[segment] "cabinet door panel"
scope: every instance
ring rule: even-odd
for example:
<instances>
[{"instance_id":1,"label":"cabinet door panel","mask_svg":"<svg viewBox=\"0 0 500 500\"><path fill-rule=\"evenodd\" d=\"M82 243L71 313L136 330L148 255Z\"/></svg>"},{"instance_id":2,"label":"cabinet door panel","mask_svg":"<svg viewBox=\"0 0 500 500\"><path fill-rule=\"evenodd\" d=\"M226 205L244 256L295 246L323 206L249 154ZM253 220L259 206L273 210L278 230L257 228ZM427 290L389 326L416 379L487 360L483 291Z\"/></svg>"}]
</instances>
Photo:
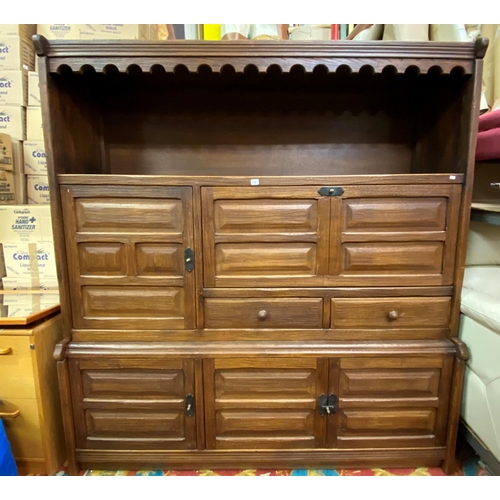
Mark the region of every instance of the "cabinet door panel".
<instances>
[{"instance_id":1,"label":"cabinet door panel","mask_svg":"<svg viewBox=\"0 0 500 500\"><path fill-rule=\"evenodd\" d=\"M344 194L331 199L329 269L328 283L332 285L349 286L390 286L447 285L452 284L457 234L461 186L454 184L444 185L344 186Z\"/></svg>"},{"instance_id":2,"label":"cabinet door panel","mask_svg":"<svg viewBox=\"0 0 500 500\"><path fill-rule=\"evenodd\" d=\"M196 449L196 425L199 413L203 409L195 409L195 414L189 417L186 413L186 396L195 394L194 360L173 360L165 359L137 360L119 359L115 357L110 360L70 360L70 374L72 385L73 407L78 448L113 449Z\"/></svg>"},{"instance_id":3,"label":"cabinet door panel","mask_svg":"<svg viewBox=\"0 0 500 500\"><path fill-rule=\"evenodd\" d=\"M329 200L319 196L317 187L261 187L249 188L241 187L229 188L202 188L204 268L204 283L206 287L222 286L233 287L260 286L310 286L321 285L328 270L328 236Z\"/></svg>"},{"instance_id":4,"label":"cabinet door panel","mask_svg":"<svg viewBox=\"0 0 500 500\"><path fill-rule=\"evenodd\" d=\"M184 250L193 247L193 228L191 196L191 188L136 187L122 186L61 186L72 304L74 327L79 328L116 329L189 329L195 327L194 303L195 292L194 274L184 270Z\"/></svg>"},{"instance_id":5,"label":"cabinet door panel","mask_svg":"<svg viewBox=\"0 0 500 500\"><path fill-rule=\"evenodd\" d=\"M345 358L330 361L330 391L338 396L338 411L328 420L328 442L330 447L349 448L403 447L441 446L445 444L448 413L449 391L453 361L452 355L432 355L419 357L375 357Z\"/></svg>"},{"instance_id":6,"label":"cabinet door panel","mask_svg":"<svg viewBox=\"0 0 500 500\"><path fill-rule=\"evenodd\" d=\"M257 358L212 359L204 359L205 409L207 449L303 448L325 447L326 419L320 416L317 409L318 397L327 390L327 359L303 358L265 359Z\"/></svg>"}]
</instances>

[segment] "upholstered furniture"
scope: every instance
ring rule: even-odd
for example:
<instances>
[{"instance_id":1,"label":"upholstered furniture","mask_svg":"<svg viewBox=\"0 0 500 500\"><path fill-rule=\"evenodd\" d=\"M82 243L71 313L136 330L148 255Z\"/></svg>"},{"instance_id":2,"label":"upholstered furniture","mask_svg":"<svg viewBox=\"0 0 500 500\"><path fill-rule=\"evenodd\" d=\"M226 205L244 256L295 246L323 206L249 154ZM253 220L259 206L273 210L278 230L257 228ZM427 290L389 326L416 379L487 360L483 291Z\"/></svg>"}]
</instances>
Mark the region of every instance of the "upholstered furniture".
<instances>
[{"instance_id":1,"label":"upholstered furniture","mask_svg":"<svg viewBox=\"0 0 500 500\"><path fill-rule=\"evenodd\" d=\"M462 407L462 417L467 426L487 451L475 446L486 464L493 472L500 473L500 365L499 361L500 351L500 226L471 221L468 249L467 263L462 294L460 329L459 337L469 346L471 354L466 366L464 392Z\"/></svg>"}]
</instances>

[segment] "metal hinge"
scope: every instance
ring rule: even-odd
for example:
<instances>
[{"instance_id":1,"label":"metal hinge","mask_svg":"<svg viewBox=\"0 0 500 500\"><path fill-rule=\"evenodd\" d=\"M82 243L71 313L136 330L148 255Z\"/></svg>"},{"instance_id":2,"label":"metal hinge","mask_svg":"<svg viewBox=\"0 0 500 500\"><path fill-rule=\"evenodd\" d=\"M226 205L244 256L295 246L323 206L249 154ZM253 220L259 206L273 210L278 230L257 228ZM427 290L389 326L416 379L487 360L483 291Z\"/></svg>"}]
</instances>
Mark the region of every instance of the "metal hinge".
<instances>
[{"instance_id":1,"label":"metal hinge","mask_svg":"<svg viewBox=\"0 0 500 500\"><path fill-rule=\"evenodd\" d=\"M185 407L186 415L190 417L194 416L195 410L195 399L193 395L192 394L188 394L185 399Z\"/></svg>"},{"instance_id":2,"label":"metal hinge","mask_svg":"<svg viewBox=\"0 0 500 500\"><path fill-rule=\"evenodd\" d=\"M319 398L318 403L318 407L319 415L322 416L335 414L337 405L337 399L336 395L332 394L328 396L322 394Z\"/></svg>"},{"instance_id":3,"label":"metal hinge","mask_svg":"<svg viewBox=\"0 0 500 500\"><path fill-rule=\"evenodd\" d=\"M185 251L185 268L187 272L192 272L194 269L194 253L192 249L188 247Z\"/></svg>"},{"instance_id":4,"label":"metal hinge","mask_svg":"<svg viewBox=\"0 0 500 500\"><path fill-rule=\"evenodd\" d=\"M330 196L328 197L340 196L344 193L344 189L341 187L322 187L318 190L318 194L322 196Z\"/></svg>"}]
</instances>

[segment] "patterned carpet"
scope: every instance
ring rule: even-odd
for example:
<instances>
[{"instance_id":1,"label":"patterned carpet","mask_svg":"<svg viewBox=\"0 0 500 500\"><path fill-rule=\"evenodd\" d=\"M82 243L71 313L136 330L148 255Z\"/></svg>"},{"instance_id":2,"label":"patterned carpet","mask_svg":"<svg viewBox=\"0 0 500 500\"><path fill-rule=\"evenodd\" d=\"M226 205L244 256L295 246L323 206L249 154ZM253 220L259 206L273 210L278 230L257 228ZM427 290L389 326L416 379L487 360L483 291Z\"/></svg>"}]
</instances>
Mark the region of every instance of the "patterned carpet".
<instances>
[{"instance_id":1,"label":"patterned carpet","mask_svg":"<svg viewBox=\"0 0 500 500\"><path fill-rule=\"evenodd\" d=\"M399 468L383 469L379 468L367 469L309 470L255 470L251 469L243 470L183 470L147 470L131 471L121 470L117 471L107 470L89 470L80 472L80 476L446 476L441 468L432 468L422 467L420 468ZM453 476L486 476L489 474L480 466L479 458L467 443L459 439L457 447L457 471ZM64 468L55 475L60 476L68 476L67 470Z\"/></svg>"},{"instance_id":2,"label":"patterned carpet","mask_svg":"<svg viewBox=\"0 0 500 500\"><path fill-rule=\"evenodd\" d=\"M156 471L152 470L130 471L90 470L81 472L80 476L446 476L440 468L427 468L423 467L414 469L367 469L311 470L218 470L168 471ZM454 475L459 476L476 476L487 475L485 471L479 466L477 459L471 459L466 462L463 465ZM64 469L55 475L64 476L68 474Z\"/></svg>"}]
</instances>

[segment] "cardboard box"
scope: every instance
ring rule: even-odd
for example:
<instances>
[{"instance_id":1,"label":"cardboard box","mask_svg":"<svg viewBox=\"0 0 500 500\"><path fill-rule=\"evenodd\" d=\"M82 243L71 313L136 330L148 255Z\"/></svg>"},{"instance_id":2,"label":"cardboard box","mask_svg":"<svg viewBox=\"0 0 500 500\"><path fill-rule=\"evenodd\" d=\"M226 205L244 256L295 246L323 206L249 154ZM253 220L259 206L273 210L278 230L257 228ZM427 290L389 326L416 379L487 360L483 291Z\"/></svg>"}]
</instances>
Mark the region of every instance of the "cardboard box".
<instances>
[{"instance_id":1,"label":"cardboard box","mask_svg":"<svg viewBox=\"0 0 500 500\"><path fill-rule=\"evenodd\" d=\"M38 72L30 71L28 74L28 106L41 106L40 90L39 85L39 77Z\"/></svg>"},{"instance_id":2,"label":"cardboard box","mask_svg":"<svg viewBox=\"0 0 500 500\"><path fill-rule=\"evenodd\" d=\"M27 190L26 183L27 177L24 173L20 172L14 172L14 176L15 198L15 205L27 204Z\"/></svg>"},{"instance_id":3,"label":"cardboard box","mask_svg":"<svg viewBox=\"0 0 500 500\"><path fill-rule=\"evenodd\" d=\"M16 140L11 141L13 161L13 167L14 172L23 172L23 142Z\"/></svg>"},{"instance_id":4,"label":"cardboard box","mask_svg":"<svg viewBox=\"0 0 500 500\"><path fill-rule=\"evenodd\" d=\"M0 204L16 204L16 195L15 186L14 173L10 171L0 170Z\"/></svg>"},{"instance_id":5,"label":"cardboard box","mask_svg":"<svg viewBox=\"0 0 500 500\"><path fill-rule=\"evenodd\" d=\"M49 40L80 40L80 28L85 25L76 24L37 24L37 33L43 36Z\"/></svg>"},{"instance_id":6,"label":"cardboard box","mask_svg":"<svg viewBox=\"0 0 500 500\"><path fill-rule=\"evenodd\" d=\"M0 36L0 70L17 70L22 69L29 70L33 70L35 65L35 59L34 48L30 40L24 37L16 36Z\"/></svg>"},{"instance_id":7,"label":"cardboard box","mask_svg":"<svg viewBox=\"0 0 500 500\"><path fill-rule=\"evenodd\" d=\"M26 135L28 141L44 141L43 127L41 107L39 106L29 106L27 109L27 128Z\"/></svg>"},{"instance_id":8,"label":"cardboard box","mask_svg":"<svg viewBox=\"0 0 500 500\"><path fill-rule=\"evenodd\" d=\"M0 206L0 229L1 241L8 242L17 242L32 243L40 241L53 241L50 207L46 205L34 206L36 205L15 205L13 206Z\"/></svg>"},{"instance_id":9,"label":"cardboard box","mask_svg":"<svg viewBox=\"0 0 500 500\"><path fill-rule=\"evenodd\" d=\"M0 133L0 170L14 171L14 163L12 143L10 135Z\"/></svg>"},{"instance_id":10,"label":"cardboard box","mask_svg":"<svg viewBox=\"0 0 500 500\"><path fill-rule=\"evenodd\" d=\"M12 140L18 140L23 141L26 137L26 108L19 106L8 106L0 105L0 134L6 134L10 135Z\"/></svg>"},{"instance_id":11,"label":"cardboard box","mask_svg":"<svg viewBox=\"0 0 500 500\"><path fill-rule=\"evenodd\" d=\"M0 70L0 105L26 106L28 101L28 72L24 70Z\"/></svg>"},{"instance_id":12,"label":"cardboard box","mask_svg":"<svg viewBox=\"0 0 500 500\"><path fill-rule=\"evenodd\" d=\"M57 275L53 242L49 241L48 242L26 243L2 243L2 248L7 278L19 278L30 279L38 281L42 279L57 280Z\"/></svg>"},{"instance_id":13,"label":"cardboard box","mask_svg":"<svg viewBox=\"0 0 500 500\"><path fill-rule=\"evenodd\" d=\"M301 26L289 29L291 40L331 40L331 26L327 28L318 26Z\"/></svg>"},{"instance_id":14,"label":"cardboard box","mask_svg":"<svg viewBox=\"0 0 500 500\"><path fill-rule=\"evenodd\" d=\"M36 24L0 24L0 36L18 36L30 39L36 32Z\"/></svg>"},{"instance_id":15,"label":"cardboard box","mask_svg":"<svg viewBox=\"0 0 500 500\"><path fill-rule=\"evenodd\" d=\"M80 32L80 39L85 40L150 40L155 31L151 30L151 25L145 24L87 24L81 25Z\"/></svg>"},{"instance_id":16,"label":"cardboard box","mask_svg":"<svg viewBox=\"0 0 500 500\"><path fill-rule=\"evenodd\" d=\"M30 278L26 279L20 278L12 278L4 277L1 281L4 290L33 290L33 289L50 291L59 289L57 280L49 279L40 279L36 285Z\"/></svg>"},{"instance_id":17,"label":"cardboard box","mask_svg":"<svg viewBox=\"0 0 500 500\"><path fill-rule=\"evenodd\" d=\"M18 294L5 294L2 299L2 305L8 309L7 314L8 317L25 317L37 312L54 306L59 303L59 294L55 293L38 293L34 294L22 293Z\"/></svg>"},{"instance_id":18,"label":"cardboard box","mask_svg":"<svg viewBox=\"0 0 500 500\"><path fill-rule=\"evenodd\" d=\"M24 155L24 173L28 175L47 175L47 162L44 142L40 141L27 141L23 143Z\"/></svg>"},{"instance_id":19,"label":"cardboard box","mask_svg":"<svg viewBox=\"0 0 500 500\"><path fill-rule=\"evenodd\" d=\"M382 39L385 40L410 41L429 41L429 24L384 24L384 30Z\"/></svg>"},{"instance_id":20,"label":"cardboard box","mask_svg":"<svg viewBox=\"0 0 500 500\"><path fill-rule=\"evenodd\" d=\"M39 205L50 204L50 194L48 180L48 176L38 176L27 175L27 198L28 204L33 205Z\"/></svg>"}]
</instances>

